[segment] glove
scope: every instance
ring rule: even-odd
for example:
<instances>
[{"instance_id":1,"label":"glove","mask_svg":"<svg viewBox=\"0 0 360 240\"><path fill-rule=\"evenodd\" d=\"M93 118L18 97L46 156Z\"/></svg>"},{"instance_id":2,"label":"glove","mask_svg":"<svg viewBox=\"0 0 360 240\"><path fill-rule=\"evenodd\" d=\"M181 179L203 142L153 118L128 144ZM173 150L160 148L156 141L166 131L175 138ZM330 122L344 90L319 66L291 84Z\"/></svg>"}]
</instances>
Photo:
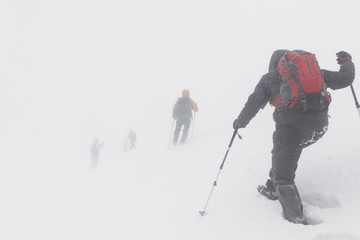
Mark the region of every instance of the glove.
<instances>
[{"instance_id":1,"label":"glove","mask_svg":"<svg viewBox=\"0 0 360 240\"><path fill-rule=\"evenodd\" d=\"M340 65L347 61L351 61L352 59L351 55L348 53L344 51L341 51L337 53L336 52L336 56L339 58L336 59L338 64Z\"/></svg>"},{"instance_id":2,"label":"glove","mask_svg":"<svg viewBox=\"0 0 360 240\"><path fill-rule=\"evenodd\" d=\"M233 123L233 127L235 131L236 130L240 128L241 128L241 124L239 120L240 119L235 119Z\"/></svg>"}]
</instances>

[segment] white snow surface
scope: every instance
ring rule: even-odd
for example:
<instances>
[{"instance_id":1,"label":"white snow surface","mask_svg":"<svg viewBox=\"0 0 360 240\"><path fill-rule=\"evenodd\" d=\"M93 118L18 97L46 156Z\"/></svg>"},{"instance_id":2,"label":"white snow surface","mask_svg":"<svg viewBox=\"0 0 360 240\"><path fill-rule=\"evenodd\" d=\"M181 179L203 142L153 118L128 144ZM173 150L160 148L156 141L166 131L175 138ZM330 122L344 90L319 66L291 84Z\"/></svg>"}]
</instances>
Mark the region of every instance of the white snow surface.
<instances>
[{"instance_id":1,"label":"white snow surface","mask_svg":"<svg viewBox=\"0 0 360 240\"><path fill-rule=\"evenodd\" d=\"M271 106L265 106L246 128L239 131L243 139L235 138L204 216L198 214L204 207L233 133L232 124L258 81L266 71L271 54L275 49L304 49L315 53L322 68L338 71L335 53L343 49L351 53L355 64L360 62L359 10L357 0L329 1L298 0L248 1L185 0L181 1L151 0L118 1L112 0L77 0L49 1L1 0L0 8L0 240L136 240L140 239L179 240L258 239L265 240L360 240L360 234L360 119L349 88L331 92L333 99L329 113L331 117L328 131L322 139L303 151L297 172L296 181L310 226L289 223L283 219L279 202L268 200L258 194L255 187L266 182L271 163L272 133L274 129ZM173 120L171 114L172 107L184 88L190 89L191 97L200 105L187 144L168 148ZM96 136L104 142L98 168L90 169L90 144ZM130 128L138 135L137 149L127 152L122 151L122 141ZM360 85L356 79L353 85L360 98Z\"/></svg>"}]
</instances>

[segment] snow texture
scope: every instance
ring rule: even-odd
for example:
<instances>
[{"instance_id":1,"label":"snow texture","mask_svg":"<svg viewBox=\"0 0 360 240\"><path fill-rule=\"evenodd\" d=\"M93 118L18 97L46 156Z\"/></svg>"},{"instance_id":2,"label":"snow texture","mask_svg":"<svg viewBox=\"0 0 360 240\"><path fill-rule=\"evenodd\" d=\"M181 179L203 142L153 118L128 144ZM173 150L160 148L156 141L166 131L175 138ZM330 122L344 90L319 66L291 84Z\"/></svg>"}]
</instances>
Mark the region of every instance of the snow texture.
<instances>
[{"instance_id":1,"label":"snow texture","mask_svg":"<svg viewBox=\"0 0 360 240\"><path fill-rule=\"evenodd\" d=\"M258 81L267 70L272 51L279 49L303 49L315 53L322 69L338 70L335 53L342 50L350 52L356 65L360 62L358 1L354 0L328 1L299 0L247 1L185 0L181 1L147 0L120 1L110 0L77 0L49 1L1 0L0 5L0 213L0 240L120 240L156 239L161 240L254 240L359 240L360 192L360 119L349 88L331 92L333 100L329 113L331 117L328 131L321 140L303 151L296 176L296 183L303 201L305 214L312 225L307 226L292 224L283 219L279 202L267 200L256 191L257 186L266 182L271 162L272 134L273 130L272 107L266 105L240 134L244 139L235 138L204 216L198 214L204 207L233 133L232 124ZM199 107L186 144L176 147L169 145L173 121L171 117L172 107L184 88L188 88L193 99ZM90 168L90 145L95 137L104 142L97 168ZM128 129L133 129L138 136L136 150L123 151ZM360 85L356 79L353 85L360 98Z\"/></svg>"}]
</instances>

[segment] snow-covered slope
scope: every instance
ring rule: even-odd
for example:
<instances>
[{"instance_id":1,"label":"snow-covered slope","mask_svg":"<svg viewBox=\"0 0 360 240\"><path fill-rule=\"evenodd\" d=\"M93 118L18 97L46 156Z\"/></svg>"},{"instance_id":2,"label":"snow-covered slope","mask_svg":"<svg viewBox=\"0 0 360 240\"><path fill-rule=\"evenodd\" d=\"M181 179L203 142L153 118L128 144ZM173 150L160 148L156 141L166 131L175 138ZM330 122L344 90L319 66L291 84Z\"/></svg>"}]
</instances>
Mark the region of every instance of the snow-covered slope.
<instances>
[{"instance_id":1,"label":"snow-covered slope","mask_svg":"<svg viewBox=\"0 0 360 240\"><path fill-rule=\"evenodd\" d=\"M236 139L230 151L207 209L208 214L202 217L198 213L204 206L224 155L232 133L231 129L225 127L210 131L196 131L188 143L180 147L165 148L157 141L148 141L133 151L124 153L105 148L98 169L85 168L75 174L68 174L65 170L60 172L58 178L49 175L46 179L36 180L36 176L25 179L25 176L36 175L40 170L31 169L18 183L2 181L2 239L190 239L300 239L359 239L358 218L360 211L358 204L360 196L358 189L360 169L358 158L358 136L350 137L346 131L359 131L360 127L341 127L343 124L333 124L328 134L315 145L304 151L297 175L297 183L304 202L305 213L314 225L309 226L295 225L284 220L281 216L281 207L277 201L270 201L259 195L256 190L257 185L265 182L270 162L270 130L261 135L251 132L259 126L254 126L243 134L243 140ZM348 139L347 144L338 144L341 139Z\"/></svg>"}]
</instances>

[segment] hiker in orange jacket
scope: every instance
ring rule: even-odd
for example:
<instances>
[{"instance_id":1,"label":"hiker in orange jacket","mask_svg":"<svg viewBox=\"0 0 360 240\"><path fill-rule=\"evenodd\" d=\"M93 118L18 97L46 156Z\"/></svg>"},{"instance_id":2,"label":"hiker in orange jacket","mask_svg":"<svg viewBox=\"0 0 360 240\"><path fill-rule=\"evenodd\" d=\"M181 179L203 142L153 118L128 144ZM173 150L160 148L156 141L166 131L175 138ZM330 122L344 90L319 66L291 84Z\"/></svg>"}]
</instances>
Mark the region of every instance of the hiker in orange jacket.
<instances>
[{"instance_id":1,"label":"hiker in orange jacket","mask_svg":"<svg viewBox=\"0 0 360 240\"><path fill-rule=\"evenodd\" d=\"M188 132L190 127L192 116L192 111L196 112L198 111L198 107L196 103L190 98L190 93L188 89L184 89L182 92L182 97L178 98L178 99L173 108L172 115L174 120L176 120L176 126L174 134L173 143L175 145L177 145L178 140L180 131L181 131L182 126L184 126L181 140L181 144L185 142L188 136Z\"/></svg>"}]
</instances>

